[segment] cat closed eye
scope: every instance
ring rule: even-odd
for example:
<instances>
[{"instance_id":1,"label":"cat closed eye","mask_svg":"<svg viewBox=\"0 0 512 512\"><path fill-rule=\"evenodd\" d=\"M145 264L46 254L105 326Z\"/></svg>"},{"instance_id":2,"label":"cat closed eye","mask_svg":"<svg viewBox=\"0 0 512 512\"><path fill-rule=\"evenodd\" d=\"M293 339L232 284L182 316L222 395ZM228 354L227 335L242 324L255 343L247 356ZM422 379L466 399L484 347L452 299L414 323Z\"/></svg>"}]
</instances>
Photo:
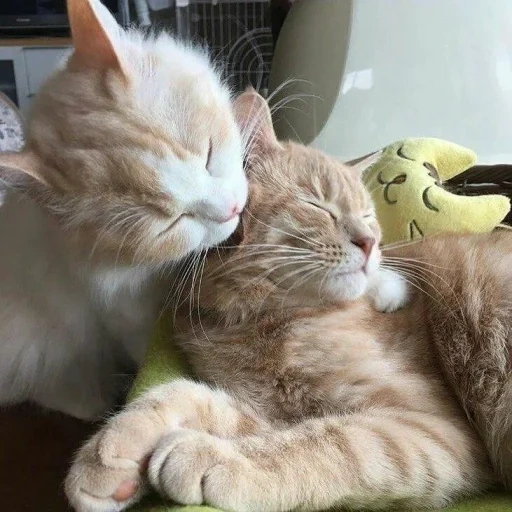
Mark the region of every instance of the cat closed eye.
<instances>
[{"instance_id":1,"label":"cat closed eye","mask_svg":"<svg viewBox=\"0 0 512 512\"><path fill-rule=\"evenodd\" d=\"M310 205L328 214L335 222L338 220L334 213L326 208L325 208L318 204L314 202L310 201L305 201L305 203Z\"/></svg>"},{"instance_id":2,"label":"cat closed eye","mask_svg":"<svg viewBox=\"0 0 512 512\"><path fill-rule=\"evenodd\" d=\"M186 214L183 214L176 218L167 226L158 233L157 237L161 237L165 235L171 231L176 225L185 215Z\"/></svg>"},{"instance_id":3,"label":"cat closed eye","mask_svg":"<svg viewBox=\"0 0 512 512\"><path fill-rule=\"evenodd\" d=\"M212 141L213 140L209 139L206 163L206 170L211 173L210 167L212 154Z\"/></svg>"}]
</instances>

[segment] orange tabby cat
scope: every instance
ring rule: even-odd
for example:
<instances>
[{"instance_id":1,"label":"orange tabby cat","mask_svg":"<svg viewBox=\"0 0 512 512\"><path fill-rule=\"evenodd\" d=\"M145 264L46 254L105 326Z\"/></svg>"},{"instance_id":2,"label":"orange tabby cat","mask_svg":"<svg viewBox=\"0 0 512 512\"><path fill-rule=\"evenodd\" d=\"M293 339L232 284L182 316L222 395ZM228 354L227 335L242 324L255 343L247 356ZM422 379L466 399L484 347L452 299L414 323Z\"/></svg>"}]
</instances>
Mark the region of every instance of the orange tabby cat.
<instances>
[{"instance_id":1,"label":"orange tabby cat","mask_svg":"<svg viewBox=\"0 0 512 512\"><path fill-rule=\"evenodd\" d=\"M512 234L505 232L482 236L453 236L404 247L384 259L384 266L401 264L406 275L413 271L424 292L416 291L409 306L394 314L379 313L366 300L342 301L343 288L366 270L352 267L351 232L368 226L377 238L380 231L371 214L371 202L356 172L309 148L276 141L267 114L253 128L253 157L249 160L250 202L237 235L237 245L209 254L195 305L177 310L178 341L197 375L212 387L180 378L150 390L109 421L105 427L80 450L65 484L70 501L78 511L120 511L139 499L151 484L161 495L183 504L208 504L229 511L263 511L322 510L333 507L380 509L395 507L407 510L442 507L459 498L481 492L497 480L484 443L472 427L440 369L436 347L442 349L443 368L478 426L482 426L481 396L467 401L468 388L480 392L474 385L461 386L462 371L485 342L504 354L511 341L512 283ZM255 107L267 109L258 97L246 93L236 105L243 126ZM510 373L509 368L494 385L500 397ZM501 458L510 461L504 438L493 438L494 444L502 446ZM464 337L480 346L471 353L464 349ZM481 381L499 374L481 371ZM496 453L490 450L492 461L499 468Z\"/></svg>"}]
</instances>

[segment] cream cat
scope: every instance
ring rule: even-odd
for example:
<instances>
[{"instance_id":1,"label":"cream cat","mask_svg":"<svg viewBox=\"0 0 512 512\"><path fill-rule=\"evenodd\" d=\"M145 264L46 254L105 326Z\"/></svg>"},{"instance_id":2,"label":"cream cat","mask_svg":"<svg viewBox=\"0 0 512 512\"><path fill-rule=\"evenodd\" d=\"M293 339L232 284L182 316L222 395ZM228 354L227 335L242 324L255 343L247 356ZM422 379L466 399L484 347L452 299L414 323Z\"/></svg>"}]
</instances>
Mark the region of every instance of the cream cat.
<instances>
[{"instance_id":1,"label":"cream cat","mask_svg":"<svg viewBox=\"0 0 512 512\"><path fill-rule=\"evenodd\" d=\"M356 172L312 149L276 141L268 115L251 127L253 156L249 159L250 200L232 245L209 254L194 308L180 307L177 316L177 339L195 372L207 385L181 379L152 388L116 415L79 452L66 479L66 493L78 512L120 511L135 503L152 485L162 496L183 504L206 504L231 512L269 512L301 510L400 508L406 510L443 507L459 498L481 492L497 480L488 458L489 452L497 470L512 457L509 427L510 394L503 393L505 382L512 383L507 357L511 346L512 290L512 233L442 238L399 249L384 259L387 265L401 264L409 276L413 267L422 269L423 285L430 275L430 287L414 293L410 306L390 316L375 311L366 300L345 300L358 286L365 287L377 267L362 269L363 251L351 242L356 235L380 238L380 230L372 212L371 201ZM476 434L442 372L470 384L463 376L468 362L478 369L472 355L488 345L505 361L503 373L498 365L487 375L497 378L492 389L500 404L500 430L491 440L499 455L484 446L486 430L481 422L484 441ZM236 108L244 126L255 107L267 108L255 94L246 94L237 101ZM449 362L441 369L436 347L441 346L459 366Z\"/></svg>"},{"instance_id":2,"label":"cream cat","mask_svg":"<svg viewBox=\"0 0 512 512\"><path fill-rule=\"evenodd\" d=\"M95 418L111 406L119 390L113 374L130 371L141 361L147 338L170 283L159 284L159 274L185 255L218 244L234 231L247 196L241 137L232 113L230 94L204 53L164 35L148 39L134 31L124 32L98 0L68 0L75 51L40 91L29 119L26 146L21 153L0 154L0 178L10 189L0 212L0 405L28 400L82 418Z\"/></svg>"}]
</instances>

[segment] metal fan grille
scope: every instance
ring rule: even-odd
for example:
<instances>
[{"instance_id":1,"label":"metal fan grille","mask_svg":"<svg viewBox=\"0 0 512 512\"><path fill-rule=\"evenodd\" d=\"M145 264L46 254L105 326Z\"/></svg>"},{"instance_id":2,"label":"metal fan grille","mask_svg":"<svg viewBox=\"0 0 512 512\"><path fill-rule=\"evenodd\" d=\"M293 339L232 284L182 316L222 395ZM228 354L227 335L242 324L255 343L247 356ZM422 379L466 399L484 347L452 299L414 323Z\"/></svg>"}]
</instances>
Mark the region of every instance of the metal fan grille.
<instances>
[{"instance_id":1,"label":"metal fan grille","mask_svg":"<svg viewBox=\"0 0 512 512\"><path fill-rule=\"evenodd\" d=\"M184 37L206 43L212 50L215 58L224 64L229 80L237 90L241 90L250 85L265 94L268 87L268 79L273 51L273 43L268 10L268 4L267 0L251 1L213 0L193 0L189 2L177 2L176 9L176 27L179 34Z\"/></svg>"}]
</instances>

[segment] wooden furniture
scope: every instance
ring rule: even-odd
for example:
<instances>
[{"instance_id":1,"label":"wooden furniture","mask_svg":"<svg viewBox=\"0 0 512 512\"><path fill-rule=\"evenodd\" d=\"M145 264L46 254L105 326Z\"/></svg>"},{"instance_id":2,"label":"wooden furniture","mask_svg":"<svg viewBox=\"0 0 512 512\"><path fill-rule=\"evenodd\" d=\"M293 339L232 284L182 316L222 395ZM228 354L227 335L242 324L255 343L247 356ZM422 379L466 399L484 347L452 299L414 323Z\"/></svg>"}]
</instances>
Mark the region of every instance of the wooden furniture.
<instances>
[{"instance_id":1,"label":"wooden furniture","mask_svg":"<svg viewBox=\"0 0 512 512\"><path fill-rule=\"evenodd\" d=\"M60 62L64 59L71 49L71 40L67 38L43 38L11 39L0 39L0 91L7 95L19 108L25 115L34 97L42 84Z\"/></svg>"},{"instance_id":2,"label":"wooden furniture","mask_svg":"<svg viewBox=\"0 0 512 512\"><path fill-rule=\"evenodd\" d=\"M0 495L2 499L2 510L13 512L59 512L70 511L63 492L63 481L73 454L88 436L98 429L96 425L87 423L56 413L47 412L33 406L25 406L0 409Z\"/></svg>"}]
</instances>

